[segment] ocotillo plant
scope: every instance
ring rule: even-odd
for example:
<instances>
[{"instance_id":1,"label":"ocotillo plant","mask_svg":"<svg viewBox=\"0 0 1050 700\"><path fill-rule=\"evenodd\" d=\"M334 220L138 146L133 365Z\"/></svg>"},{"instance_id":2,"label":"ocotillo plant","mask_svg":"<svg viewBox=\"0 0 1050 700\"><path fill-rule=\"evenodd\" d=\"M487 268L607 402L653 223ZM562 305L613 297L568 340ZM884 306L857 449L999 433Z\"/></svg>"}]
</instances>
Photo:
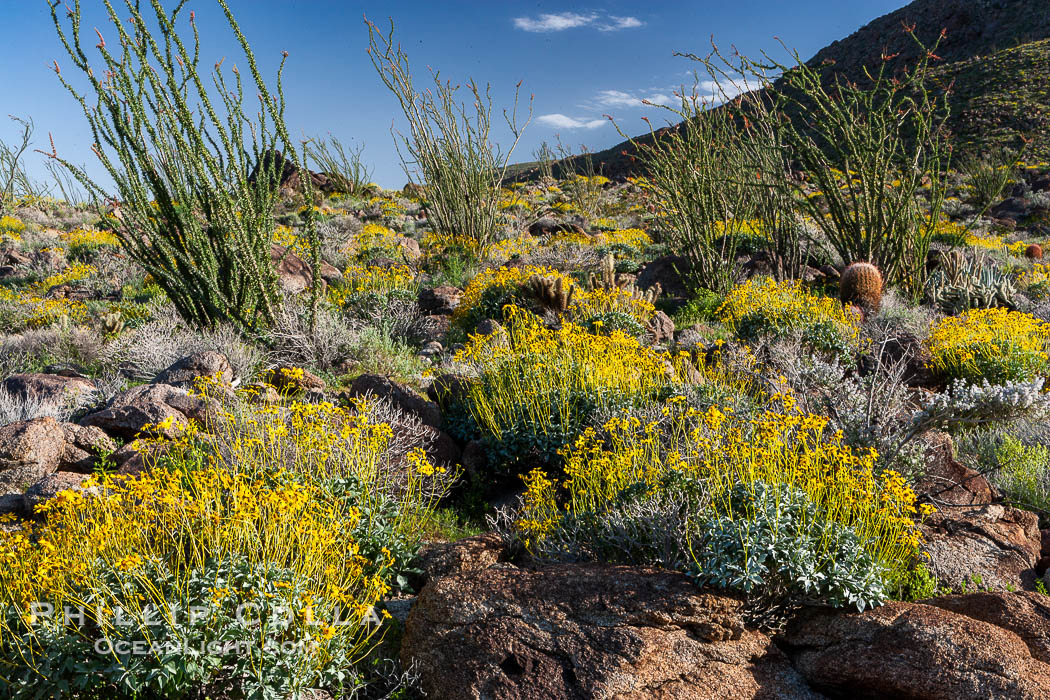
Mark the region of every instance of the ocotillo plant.
<instances>
[{"instance_id":1,"label":"ocotillo plant","mask_svg":"<svg viewBox=\"0 0 1050 700\"><path fill-rule=\"evenodd\" d=\"M153 12L145 16L138 0L124 0L120 15L111 0L103 0L116 35L113 47L98 28L95 66L81 35L81 2L60 12L63 2L51 1L52 20L69 58L91 88L84 94L53 64L59 79L80 104L93 132L93 151L116 185L115 198L85 171L52 153L97 199L117 199L121 213L114 226L124 248L155 279L187 321L206 328L226 322L246 333L273 321L280 291L270 255L283 159L264 155L281 151L298 166L302 161L284 123L285 100L281 80L285 60L277 71L276 90L272 92L260 74L254 55L225 1L216 0L244 52L248 68L247 78L234 65L232 86L218 62L209 77L200 70L200 37L193 12L183 13L188 0L180 0L169 13L159 0L150 0ZM320 294L319 246L309 205L304 235L314 269L314 310ZM244 103L245 82L259 94L259 114L247 113ZM308 174L299 167L303 189L311 205L313 193ZM191 42L179 34L179 27L192 29Z\"/></svg>"},{"instance_id":2,"label":"ocotillo plant","mask_svg":"<svg viewBox=\"0 0 1050 700\"><path fill-rule=\"evenodd\" d=\"M946 92L929 90L927 82L937 45L922 50L922 58L909 70L894 74L887 69L889 56L876 70L867 70L861 82L851 82L804 63L796 53L794 65L785 65L767 57L768 68L783 75L774 88L787 100L790 118L780 120L783 139L809 180L792 180L804 209L845 263L862 259L876 265L886 276L888 282L902 284L913 294L921 294L926 278L925 261L945 196L951 150L944 124L949 112ZM916 196L925 189L925 206ZM915 28L905 28L914 37Z\"/></svg>"},{"instance_id":3,"label":"ocotillo plant","mask_svg":"<svg viewBox=\"0 0 1050 700\"><path fill-rule=\"evenodd\" d=\"M466 103L461 103L457 94L459 87L443 81L437 71L432 75L434 86L421 91L414 86L407 54L393 40L394 25L385 35L366 19L369 32L369 55L379 76L399 101L409 126L409 133L400 139L399 150L407 176L421 175L426 185L425 207L429 221L439 234L457 237L467 243L476 257L482 257L498 233L500 192L512 154L529 119L519 126L517 122L518 91L512 109L503 113L514 141L504 153L490 141L492 108L491 87L483 89L472 80L467 83Z\"/></svg>"},{"instance_id":4,"label":"ocotillo plant","mask_svg":"<svg viewBox=\"0 0 1050 700\"><path fill-rule=\"evenodd\" d=\"M755 212L755 200L742 173L746 165L741 134L735 125L733 112L728 109L716 109L713 100L699 92L700 80L697 76L692 92L681 90L677 106L656 105L669 111L678 125L657 132L650 123L649 140L632 140L639 158L647 168L651 185L664 208L663 232L672 249L688 258L689 270L683 270L687 283L694 289L706 288L723 294L733 287L736 275L736 253L741 233L749 226Z\"/></svg>"}]
</instances>

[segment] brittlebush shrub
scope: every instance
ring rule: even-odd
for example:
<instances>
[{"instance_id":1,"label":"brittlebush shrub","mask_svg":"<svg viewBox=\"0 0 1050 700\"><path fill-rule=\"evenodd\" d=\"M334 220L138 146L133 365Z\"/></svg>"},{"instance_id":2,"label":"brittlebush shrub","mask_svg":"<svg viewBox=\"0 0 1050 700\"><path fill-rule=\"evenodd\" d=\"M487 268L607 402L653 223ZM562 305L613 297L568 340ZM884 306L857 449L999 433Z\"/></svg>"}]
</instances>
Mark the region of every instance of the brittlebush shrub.
<instances>
[{"instance_id":1,"label":"brittlebush shrub","mask_svg":"<svg viewBox=\"0 0 1050 700\"><path fill-rule=\"evenodd\" d=\"M503 308L509 305L527 306L527 299L521 288L531 279L536 276L557 280L561 280L566 289L570 288L573 284L572 280L561 273L550 268L536 266L490 268L476 275L465 288L452 317L452 322L465 331L471 332L478 323L486 318L501 319Z\"/></svg>"},{"instance_id":2,"label":"brittlebush shrub","mask_svg":"<svg viewBox=\"0 0 1050 700\"><path fill-rule=\"evenodd\" d=\"M334 671L330 664L351 664L361 658L373 631L360 623L388 589L383 580L389 561L370 561L360 555L354 532L361 515L351 499L327 496L319 487L280 473L258 478L207 468L187 474L159 468L141 478L103 478L93 485L94 495L64 492L43 507L44 522L4 533L1 546L7 562L0 577L0 590L6 611L0 632L8 689L16 698L47 687L83 691L114 687L127 696L142 692L179 697L190 685L242 677L246 687L272 690L306 688ZM245 656L234 651L179 657L181 648L222 641L248 642ZM234 624L238 605L253 604L254 608L242 611L243 629ZM199 578L210 571L211 591L199 590ZM125 648L119 642L144 643L144 653ZM83 662L76 670L63 667L62 657ZM296 652L278 651L285 642L299 646ZM281 620L277 607L285 608L289 618ZM68 621L61 614L67 608L74 612Z\"/></svg>"},{"instance_id":3,"label":"brittlebush shrub","mask_svg":"<svg viewBox=\"0 0 1050 700\"><path fill-rule=\"evenodd\" d=\"M838 300L812 294L795 281L776 282L769 278L764 281L752 280L733 289L716 312L717 317L743 340L752 340L763 336L776 338L798 333L816 349L844 358L849 356L858 345L859 333L857 320Z\"/></svg>"},{"instance_id":4,"label":"brittlebush shrub","mask_svg":"<svg viewBox=\"0 0 1050 700\"><path fill-rule=\"evenodd\" d=\"M656 314L655 306L628 289L598 287L591 289L578 284L571 278L551 268L538 266L521 266L485 270L476 276L466 287L452 318L454 323L462 330L469 332L485 318L501 319L505 308L512 305L543 312L528 285L535 278L541 278L554 282L560 282L566 296L566 313L569 319L593 330L605 326L606 332L618 322L623 330L629 331L631 335L638 335Z\"/></svg>"},{"instance_id":5,"label":"brittlebush shrub","mask_svg":"<svg viewBox=\"0 0 1050 700\"><path fill-rule=\"evenodd\" d=\"M352 689L360 682L353 669L375 642L380 620L374 607L399 580L451 475L430 463L420 448L399 450L389 424L371 422L366 402L351 410L325 404L258 406L229 398L213 405L206 432L168 419L150 430L173 436L158 459L148 441L141 443L149 469L141 477L105 476L90 479L82 492L64 491L38 509L43 519L0 533L0 552L8 563L0 572L0 600L6 612L0 623L0 656L9 693L34 698L42 689L107 693L111 696L181 697L199 687L242 689L249 697L282 698L310 688ZM221 394L204 381L202 394Z\"/></svg>"},{"instance_id":6,"label":"brittlebush shrub","mask_svg":"<svg viewBox=\"0 0 1050 700\"><path fill-rule=\"evenodd\" d=\"M1028 314L995 308L969 311L959 316L946 318L934 326L926 342L931 354L930 366L943 376L977 382L986 381L992 384L1000 384L1011 381L1028 381L1050 373L1050 324L1043 322Z\"/></svg>"},{"instance_id":7,"label":"brittlebush shrub","mask_svg":"<svg viewBox=\"0 0 1050 700\"><path fill-rule=\"evenodd\" d=\"M840 434L831 434L826 417L766 412L753 419L742 419L713 406L704 411L672 403L667 408L672 417L660 425L629 417L612 419L599 432L589 428L564 452L564 480L554 479L539 469L526 476L527 490L516 526L531 551L543 552L549 539L557 540L563 527L579 529L579 521L600 522L603 514L640 493L657 503L681 493L691 493L667 526L680 527L679 554L668 559L688 563L700 584L789 600L866 607L884 601L919 557L920 536L914 519L920 514L915 495L901 476L893 472L877 472L875 451L856 451L844 445Z\"/></svg>"},{"instance_id":8,"label":"brittlebush shrub","mask_svg":"<svg viewBox=\"0 0 1050 700\"><path fill-rule=\"evenodd\" d=\"M637 339L618 330L606 335L595 335L568 321L556 330L545 328L536 316L514 305L505 309L506 331L484 336L474 336L455 359L477 376L466 388L458 416L452 415L453 428L465 438L482 438L500 463L511 464L529 456L552 460L560 448L574 438L598 408L649 400L675 380L675 371L669 358L641 345Z\"/></svg>"}]
</instances>

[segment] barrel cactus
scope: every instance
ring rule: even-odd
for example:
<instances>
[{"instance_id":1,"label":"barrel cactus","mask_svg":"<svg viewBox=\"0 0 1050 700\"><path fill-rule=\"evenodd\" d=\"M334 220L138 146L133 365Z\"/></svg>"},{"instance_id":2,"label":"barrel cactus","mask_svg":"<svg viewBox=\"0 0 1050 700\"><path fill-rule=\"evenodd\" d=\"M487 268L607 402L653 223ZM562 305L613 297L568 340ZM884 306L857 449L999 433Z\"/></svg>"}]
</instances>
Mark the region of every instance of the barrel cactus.
<instances>
[{"instance_id":1,"label":"barrel cactus","mask_svg":"<svg viewBox=\"0 0 1050 700\"><path fill-rule=\"evenodd\" d=\"M1025 255L1029 260L1041 260L1043 257L1043 251L1041 246L1037 244L1031 244L1026 248Z\"/></svg>"},{"instance_id":2,"label":"barrel cactus","mask_svg":"<svg viewBox=\"0 0 1050 700\"><path fill-rule=\"evenodd\" d=\"M854 262L843 271L840 281L840 298L844 304L857 306L866 313L877 313L881 305L883 286L883 279L881 273L874 265L864 262Z\"/></svg>"}]
</instances>

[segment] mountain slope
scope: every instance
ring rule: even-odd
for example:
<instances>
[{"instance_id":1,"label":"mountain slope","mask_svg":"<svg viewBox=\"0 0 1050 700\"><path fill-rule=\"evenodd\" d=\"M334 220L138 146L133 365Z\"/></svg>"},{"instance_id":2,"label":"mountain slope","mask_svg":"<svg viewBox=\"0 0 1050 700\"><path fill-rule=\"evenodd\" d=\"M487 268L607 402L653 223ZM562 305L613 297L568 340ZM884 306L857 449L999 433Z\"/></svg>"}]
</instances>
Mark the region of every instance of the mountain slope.
<instances>
[{"instance_id":1,"label":"mountain slope","mask_svg":"<svg viewBox=\"0 0 1050 700\"><path fill-rule=\"evenodd\" d=\"M1015 141L1018 134L1033 140L1030 156L1050 160L1050 0L916 0L905 7L874 20L851 35L820 50L808 63L813 66L827 66L827 71L857 82L864 77L864 67L878 68L883 55L896 55L889 64L893 71L913 64L919 55L919 47L902 29L915 24L917 37L931 47L942 31L946 32L936 52L939 59L933 72L934 86L943 89L952 85L950 129L956 134L960 153L976 152L993 142ZM593 155L595 166L612 178L638 173L639 164L630 156L635 150L629 140ZM538 173L532 164L522 164L513 170L516 178L529 179ZM652 137L645 135L636 140L646 142Z\"/></svg>"}]
</instances>

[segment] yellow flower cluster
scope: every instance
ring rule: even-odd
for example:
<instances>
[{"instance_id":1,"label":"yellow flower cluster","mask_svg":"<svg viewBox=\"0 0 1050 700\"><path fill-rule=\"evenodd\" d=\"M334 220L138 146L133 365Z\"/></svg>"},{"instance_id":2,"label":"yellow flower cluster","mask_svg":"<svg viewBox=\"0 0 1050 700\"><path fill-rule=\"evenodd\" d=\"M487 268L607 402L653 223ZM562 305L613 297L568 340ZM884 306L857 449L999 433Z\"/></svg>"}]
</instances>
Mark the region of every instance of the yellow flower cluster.
<instances>
[{"instance_id":1,"label":"yellow flower cluster","mask_svg":"<svg viewBox=\"0 0 1050 700\"><path fill-rule=\"evenodd\" d=\"M465 348L457 354L456 361L470 366L480 377L468 387L468 401L473 418L493 439L501 440L505 432L527 422L533 430L545 434L554 427L563 428L580 411L577 402L583 397L624 396L642 397L651 395L675 379L676 373L668 356L641 345L636 339L616 330L608 336L596 336L571 323L564 323L558 330L550 330L528 311L511 305L505 315L508 338L496 333L489 336L472 336Z\"/></svg>"},{"instance_id":2,"label":"yellow flower cluster","mask_svg":"<svg viewBox=\"0 0 1050 700\"><path fill-rule=\"evenodd\" d=\"M385 296L395 292L415 292L419 285L412 269L404 265L386 267L382 266L350 264L344 272L344 284L338 288L329 288L328 297L331 302L339 306L344 305L352 295L365 294L377 294Z\"/></svg>"},{"instance_id":3,"label":"yellow flower cluster","mask_svg":"<svg viewBox=\"0 0 1050 700\"><path fill-rule=\"evenodd\" d=\"M87 308L82 302L63 298L44 298L34 292L26 292L18 293L6 288L0 287L0 302L8 302L18 307L19 313L19 325L25 328L43 328L65 319L71 322L81 322L87 318ZM21 330L21 328L9 329L12 330Z\"/></svg>"},{"instance_id":4,"label":"yellow flower cluster","mask_svg":"<svg viewBox=\"0 0 1050 700\"><path fill-rule=\"evenodd\" d=\"M494 263L504 262L517 257L521 257L533 251L537 246L536 240L526 233L491 243L485 252L485 257Z\"/></svg>"},{"instance_id":5,"label":"yellow flower cluster","mask_svg":"<svg viewBox=\"0 0 1050 700\"><path fill-rule=\"evenodd\" d=\"M25 231L26 225L16 217L5 215L0 218L0 240L6 238L13 241L17 241L21 240L21 234Z\"/></svg>"},{"instance_id":6,"label":"yellow flower cluster","mask_svg":"<svg viewBox=\"0 0 1050 700\"><path fill-rule=\"evenodd\" d=\"M521 211L526 212L532 209L531 203L519 193L503 189L501 198L498 203L498 209L501 211Z\"/></svg>"},{"instance_id":7,"label":"yellow flower cluster","mask_svg":"<svg viewBox=\"0 0 1050 700\"><path fill-rule=\"evenodd\" d=\"M491 295L496 288L510 293L534 276L562 279L566 289L573 284L572 280L551 267L531 266L489 268L478 274L468 283L452 316L453 322L466 318L476 309L486 295Z\"/></svg>"},{"instance_id":8,"label":"yellow flower cluster","mask_svg":"<svg viewBox=\"0 0 1050 700\"><path fill-rule=\"evenodd\" d=\"M1044 298L1050 295L1050 264L1034 263L1030 271L1025 271L1021 276L1019 281L1027 288L1026 292L1034 298Z\"/></svg>"},{"instance_id":9,"label":"yellow flower cluster","mask_svg":"<svg viewBox=\"0 0 1050 700\"><path fill-rule=\"evenodd\" d=\"M860 337L856 318L847 312L838 300L812 294L796 281L777 282L768 278L764 281L751 280L733 289L717 311L719 319L735 332L739 332L745 324L756 323L762 326L765 330L808 329L827 327L849 344L856 343Z\"/></svg>"},{"instance_id":10,"label":"yellow flower cluster","mask_svg":"<svg viewBox=\"0 0 1050 700\"><path fill-rule=\"evenodd\" d=\"M564 512L583 515L600 512L620 493L641 483L658 490L672 471L698 476L707 486L713 513L730 516L728 495L738 485L754 486L758 482L789 486L803 490L826 518L854 529L867 549L891 572L902 573L913 560L922 541L914 519L932 509L917 507L916 496L899 473L877 471L875 452L857 452L843 444L841 434L828 434L826 417L769 412L747 421L714 406L705 411L671 409L670 427L643 423L637 417L613 418L600 432L588 428L571 446L563 450L565 480L559 483L537 469L527 476L524 508L516 526L532 544L549 534Z\"/></svg>"},{"instance_id":11,"label":"yellow flower cluster","mask_svg":"<svg viewBox=\"0 0 1050 700\"><path fill-rule=\"evenodd\" d=\"M571 244L586 246L603 246L622 245L640 249L643 249L652 244L652 240L646 232L640 229L631 228L627 229L617 229L606 231L601 231L593 235L570 231L557 232L547 241L547 245L553 246Z\"/></svg>"},{"instance_id":12,"label":"yellow flower cluster","mask_svg":"<svg viewBox=\"0 0 1050 700\"><path fill-rule=\"evenodd\" d=\"M92 265L81 263L74 263L61 272L49 276L37 282L33 285L34 289L45 292L55 286L81 281L98 273L97 268Z\"/></svg>"},{"instance_id":13,"label":"yellow flower cluster","mask_svg":"<svg viewBox=\"0 0 1050 700\"><path fill-rule=\"evenodd\" d=\"M139 477L109 476L89 479L82 492L64 491L38 508L43 524L22 523L21 527L0 532L0 602L6 610L27 611L30 603L49 603L57 610L82 610L101 636L113 631L113 624L133 624L150 640L149 614L186 606L191 599L188 575L203 568L207 561L226 558L289 569L307 593L300 605L360 612L381 599L388 589L382 578L388 561L368 561L362 554L353 534L362 516L359 509L327 497L320 485L278 473L261 476L212 467L188 471L156 468ZM0 640L17 646L23 662L30 666L41 649L29 615L21 619L9 616L0 619ZM336 631L358 651L363 653L369 633L362 627L347 624ZM139 593L130 595L124 586L112 584L114 569L132 578ZM317 624L296 616L299 639L308 639ZM174 586L157 587L154 576L157 569L175 574ZM325 663L324 645L310 660L318 669ZM109 613L118 608L123 612L123 622ZM241 597L246 591L226 592Z\"/></svg>"},{"instance_id":14,"label":"yellow flower cluster","mask_svg":"<svg viewBox=\"0 0 1050 700\"><path fill-rule=\"evenodd\" d=\"M1047 373L1050 364L1047 353L1050 348L1050 325L1028 314L998 308L973 310L956 317L947 317L933 327L927 341L931 357L930 366L945 376L979 381L985 379L994 384L1012 380L1026 380Z\"/></svg>"},{"instance_id":15,"label":"yellow flower cluster","mask_svg":"<svg viewBox=\"0 0 1050 700\"><path fill-rule=\"evenodd\" d=\"M60 233L59 238L69 247L73 247L94 248L106 246L119 246L119 240L116 235L109 231L91 229L77 228L71 231Z\"/></svg>"},{"instance_id":16,"label":"yellow flower cluster","mask_svg":"<svg viewBox=\"0 0 1050 700\"><path fill-rule=\"evenodd\" d=\"M386 257L399 258L402 250L400 242L401 236L388 227L373 222L364 225L361 231L351 243L349 252L358 255L367 251L371 253L379 252Z\"/></svg>"},{"instance_id":17,"label":"yellow flower cluster","mask_svg":"<svg viewBox=\"0 0 1050 700\"><path fill-rule=\"evenodd\" d=\"M389 218L401 216L405 214L405 208L396 200L378 196L374 196L369 200L369 204L374 205L379 205L382 215Z\"/></svg>"},{"instance_id":18,"label":"yellow flower cluster","mask_svg":"<svg viewBox=\"0 0 1050 700\"><path fill-rule=\"evenodd\" d=\"M608 289L600 287L592 290L577 289L569 309L570 316L580 320L585 320L598 314L611 313L623 313L631 316L644 326L651 321L656 312L655 306L651 303L635 296L632 292L622 288L614 288Z\"/></svg>"},{"instance_id":19,"label":"yellow flower cluster","mask_svg":"<svg viewBox=\"0 0 1050 700\"><path fill-rule=\"evenodd\" d=\"M988 250L1001 250L1004 246L1002 236L993 234L988 234L984 235L970 232L965 235L965 241L967 245Z\"/></svg>"}]
</instances>

